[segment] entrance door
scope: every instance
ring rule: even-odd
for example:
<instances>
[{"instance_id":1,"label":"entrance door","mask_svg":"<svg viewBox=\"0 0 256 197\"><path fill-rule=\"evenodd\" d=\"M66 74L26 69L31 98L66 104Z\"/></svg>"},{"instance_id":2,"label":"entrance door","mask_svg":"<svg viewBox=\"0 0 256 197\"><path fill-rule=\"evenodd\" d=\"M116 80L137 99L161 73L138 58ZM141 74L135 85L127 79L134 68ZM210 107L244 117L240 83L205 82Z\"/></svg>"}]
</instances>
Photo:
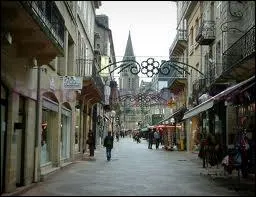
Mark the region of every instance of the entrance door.
<instances>
[{"instance_id":1,"label":"entrance door","mask_svg":"<svg viewBox=\"0 0 256 197\"><path fill-rule=\"evenodd\" d=\"M70 119L71 121L70 117L67 116L63 114L61 116L61 123L62 121L61 128L61 142L60 140L61 144L60 144L61 146L61 157L62 159L66 159L70 157Z\"/></svg>"},{"instance_id":2,"label":"entrance door","mask_svg":"<svg viewBox=\"0 0 256 197\"><path fill-rule=\"evenodd\" d=\"M24 148L25 142L25 97L20 96L19 99L19 105L18 120L18 124L15 124L20 126L16 126L15 131L17 145L17 149L16 172L16 186L23 186L24 184L24 159L25 159L24 155L24 151L25 147Z\"/></svg>"},{"instance_id":3,"label":"entrance door","mask_svg":"<svg viewBox=\"0 0 256 197\"><path fill-rule=\"evenodd\" d=\"M6 150L6 145L7 127L7 90L1 85L1 114L0 121L1 125L0 142L0 163L0 193L1 195L4 191L5 170L5 162L6 154L5 156Z\"/></svg>"}]
</instances>

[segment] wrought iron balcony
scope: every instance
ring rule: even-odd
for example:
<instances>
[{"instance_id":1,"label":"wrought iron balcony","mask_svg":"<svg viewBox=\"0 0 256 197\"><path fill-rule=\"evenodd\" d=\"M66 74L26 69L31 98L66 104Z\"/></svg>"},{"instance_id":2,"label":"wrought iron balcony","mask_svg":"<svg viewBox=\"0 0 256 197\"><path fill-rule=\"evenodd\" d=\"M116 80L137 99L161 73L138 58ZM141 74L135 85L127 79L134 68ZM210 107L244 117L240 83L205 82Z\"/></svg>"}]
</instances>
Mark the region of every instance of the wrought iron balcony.
<instances>
[{"instance_id":1,"label":"wrought iron balcony","mask_svg":"<svg viewBox=\"0 0 256 197\"><path fill-rule=\"evenodd\" d=\"M253 57L255 58L255 25L248 31L239 39L233 44L224 52L222 57L224 58L222 60L223 64L223 70L224 72L228 72L244 62L244 61ZM250 70L252 66L255 67L255 59L251 65L247 64L248 67L244 69L248 71L246 72L251 72Z\"/></svg>"},{"instance_id":2,"label":"wrought iron balcony","mask_svg":"<svg viewBox=\"0 0 256 197\"><path fill-rule=\"evenodd\" d=\"M183 52L185 49L187 45L187 30L183 30L179 29L177 32L176 36L169 50L169 54L171 55L175 54L179 54Z\"/></svg>"},{"instance_id":3,"label":"wrought iron balcony","mask_svg":"<svg viewBox=\"0 0 256 197\"><path fill-rule=\"evenodd\" d=\"M20 1L23 6L40 25L45 33L46 33L57 43L63 50L64 46L64 29L65 27L64 20L57 7L54 1Z\"/></svg>"},{"instance_id":4,"label":"wrought iron balcony","mask_svg":"<svg viewBox=\"0 0 256 197\"><path fill-rule=\"evenodd\" d=\"M94 82L97 89L99 89L100 92L102 96L103 99L104 96L104 85L103 81L101 77L98 73L96 67L97 66L93 66L92 71L92 78Z\"/></svg>"},{"instance_id":5,"label":"wrought iron balcony","mask_svg":"<svg viewBox=\"0 0 256 197\"><path fill-rule=\"evenodd\" d=\"M77 59L76 62L77 67L76 68L76 76L80 76L83 77L83 81L84 81L83 85L85 88L87 93L90 93L96 97L100 100L103 100L104 98L104 83L100 75L99 74L96 66L94 60L87 59L81 58L82 59Z\"/></svg>"},{"instance_id":6,"label":"wrought iron balcony","mask_svg":"<svg viewBox=\"0 0 256 197\"><path fill-rule=\"evenodd\" d=\"M215 22L213 21L203 21L200 27L199 27L197 35L195 40L201 45L208 45L212 43L215 39Z\"/></svg>"},{"instance_id":7,"label":"wrought iron balcony","mask_svg":"<svg viewBox=\"0 0 256 197\"><path fill-rule=\"evenodd\" d=\"M181 79L185 78L185 73L183 71L179 72L177 70L173 70L172 74L170 76L170 80L168 82L168 86L171 86L173 84L176 79Z\"/></svg>"},{"instance_id":8,"label":"wrought iron balcony","mask_svg":"<svg viewBox=\"0 0 256 197\"><path fill-rule=\"evenodd\" d=\"M197 2L198 1L180 1L182 4L182 6L177 8L179 9L177 15L178 13L178 24L182 19L187 18L191 15L193 11L195 6L196 6Z\"/></svg>"},{"instance_id":9,"label":"wrought iron balcony","mask_svg":"<svg viewBox=\"0 0 256 197\"><path fill-rule=\"evenodd\" d=\"M179 70L173 69L170 76L170 80L168 82L168 87L170 88L171 92L175 93L176 94L181 91L184 87L186 83L186 79L185 72L183 70Z\"/></svg>"}]
</instances>

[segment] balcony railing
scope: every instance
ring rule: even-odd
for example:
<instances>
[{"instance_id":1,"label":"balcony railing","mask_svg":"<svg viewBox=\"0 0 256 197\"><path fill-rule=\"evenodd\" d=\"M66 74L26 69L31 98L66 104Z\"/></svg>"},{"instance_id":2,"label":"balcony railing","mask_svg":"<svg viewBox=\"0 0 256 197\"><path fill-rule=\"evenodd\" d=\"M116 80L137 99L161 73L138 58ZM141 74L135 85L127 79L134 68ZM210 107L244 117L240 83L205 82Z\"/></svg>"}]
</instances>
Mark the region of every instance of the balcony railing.
<instances>
[{"instance_id":1,"label":"balcony railing","mask_svg":"<svg viewBox=\"0 0 256 197\"><path fill-rule=\"evenodd\" d=\"M185 41L186 43L187 39L187 30L184 30L181 29L177 30L177 33L175 38L171 46L169 51L170 55L173 53L175 47L178 43L180 41Z\"/></svg>"},{"instance_id":2,"label":"balcony railing","mask_svg":"<svg viewBox=\"0 0 256 197\"><path fill-rule=\"evenodd\" d=\"M181 3L182 5L177 8L179 9L177 13L178 23L178 25L181 21L182 20L190 15L193 11L193 10L197 3L197 1L181 1Z\"/></svg>"},{"instance_id":3,"label":"balcony railing","mask_svg":"<svg viewBox=\"0 0 256 197\"><path fill-rule=\"evenodd\" d=\"M255 56L255 26L254 26L248 31L239 39L232 45L223 53L223 68L224 72L228 70L241 62L248 57L254 54Z\"/></svg>"},{"instance_id":4,"label":"balcony railing","mask_svg":"<svg viewBox=\"0 0 256 197\"><path fill-rule=\"evenodd\" d=\"M201 45L208 45L212 43L215 39L215 22L213 21L203 21L200 27L199 27L197 35L195 40Z\"/></svg>"},{"instance_id":5,"label":"balcony railing","mask_svg":"<svg viewBox=\"0 0 256 197\"><path fill-rule=\"evenodd\" d=\"M86 59L82 58L78 59L76 59L76 75L78 76L87 77L91 77L92 75L92 66L93 60Z\"/></svg>"},{"instance_id":6,"label":"balcony railing","mask_svg":"<svg viewBox=\"0 0 256 197\"><path fill-rule=\"evenodd\" d=\"M90 79L88 80L93 80L95 84L95 86L99 89L102 94L103 97L104 93L104 84L102 79L100 75L98 74L96 66L94 64L93 60L81 58L82 59L77 59L76 62L77 67L76 68L76 76L80 76L86 78Z\"/></svg>"},{"instance_id":7,"label":"balcony railing","mask_svg":"<svg viewBox=\"0 0 256 197\"><path fill-rule=\"evenodd\" d=\"M168 82L168 87L172 86L172 85L176 79L185 79L186 77L185 72L182 70L181 69L178 71L175 69L174 68L171 72L173 73L170 75L170 78Z\"/></svg>"},{"instance_id":8,"label":"balcony railing","mask_svg":"<svg viewBox=\"0 0 256 197\"><path fill-rule=\"evenodd\" d=\"M50 36L51 36L54 41L62 48L64 48L64 27L65 29L64 21L54 1L20 1L27 11L33 16L35 20L39 22L44 31Z\"/></svg>"},{"instance_id":9,"label":"balcony railing","mask_svg":"<svg viewBox=\"0 0 256 197\"><path fill-rule=\"evenodd\" d=\"M104 85L103 81L101 77L98 73L95 65L93 65L92 72L92 78L97 88L98 88L102 95L102 99L104 96Z\"/></svg>"}]
</instances>

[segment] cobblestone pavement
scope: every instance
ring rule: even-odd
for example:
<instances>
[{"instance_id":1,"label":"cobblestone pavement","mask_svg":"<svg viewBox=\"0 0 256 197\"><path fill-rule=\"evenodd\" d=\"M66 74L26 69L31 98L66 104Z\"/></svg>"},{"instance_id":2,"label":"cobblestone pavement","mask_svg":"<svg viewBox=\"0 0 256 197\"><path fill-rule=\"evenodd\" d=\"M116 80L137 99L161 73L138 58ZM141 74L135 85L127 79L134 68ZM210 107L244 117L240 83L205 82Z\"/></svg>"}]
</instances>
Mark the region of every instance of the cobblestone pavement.
<instances>
[{"instance_id":1,"label":"cobblestone pavement","mask_svg":"<svg viewBox=\"0 0 256 197\"><path fill-rule=\"evenodd\" d=\"M174 195L181 196L234 196L245 195L216 184L207 177L200 175L201 166L190 158L186 152L171 152L160 149L156 150L154 146L152 150L147 148L147 142L143 140L139 145L130 138L126 137L119 140L119 142L115 142L111 161L106 161L105 151L102 147L98 147L95 153L95 159L79 161L71 165L65 169L59 171L49 178L23 194L25 196L53 195L58 196L73 196L77 195L90 196L113 196L122 195L132 196L136 195L141 196L149 196L153 195L162 196L170 196Z\"/></svg>"}]
</instances>

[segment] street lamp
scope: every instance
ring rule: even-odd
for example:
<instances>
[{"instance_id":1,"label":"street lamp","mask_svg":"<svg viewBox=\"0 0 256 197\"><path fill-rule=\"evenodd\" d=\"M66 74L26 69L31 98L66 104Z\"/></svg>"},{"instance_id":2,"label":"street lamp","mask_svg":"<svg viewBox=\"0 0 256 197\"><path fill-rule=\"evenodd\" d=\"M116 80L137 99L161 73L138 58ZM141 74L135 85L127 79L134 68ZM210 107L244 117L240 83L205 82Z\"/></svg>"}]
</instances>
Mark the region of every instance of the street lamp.
<instances>
[{"instance_id":1,"label":"street lamp","mask_svg":"<svg viewBox=\"0 0 256 197\"><path fill-rule=\"evenodd\" d=\"M116 113L113 109L110 114L112 127L112 134L113 136L114 128L114 118L116 114Z\"/></svg>"}]
</instances>

